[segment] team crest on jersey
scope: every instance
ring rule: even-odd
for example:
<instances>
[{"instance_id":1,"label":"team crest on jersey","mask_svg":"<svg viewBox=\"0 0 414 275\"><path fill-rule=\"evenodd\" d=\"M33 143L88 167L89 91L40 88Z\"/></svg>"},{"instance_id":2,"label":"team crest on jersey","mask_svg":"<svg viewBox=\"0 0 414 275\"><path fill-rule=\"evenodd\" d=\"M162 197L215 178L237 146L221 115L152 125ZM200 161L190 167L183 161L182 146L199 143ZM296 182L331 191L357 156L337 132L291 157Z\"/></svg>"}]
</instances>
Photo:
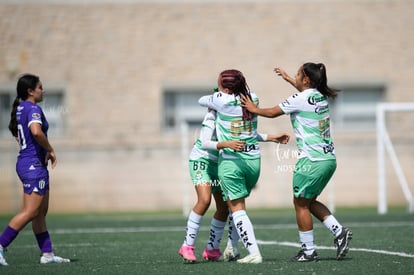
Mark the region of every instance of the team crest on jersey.
<instances>
[{"instance_id":1,"label":"team crest on jersey","mask_svg":"<svg viewBox=\"0 0 414 275\"><path fill-rule=\"evenodd\" d=\"M33 113L32 116L33 119L40 119L41 117L39 113Z\"/></svg>"},{"instance_id":2,"label":"team crest on jersey","mask_svg":"<svg viewBox=\"0 0 414 275\"><path fill-rule=\"evenodd\" d=\"M195 177L196 180L201 180L202 178L202 173L199 171L197 171Z\"/></svg>"},{"instance_id":3,"label":"team crest on jersey","mask_svg":"<svg viewBox=\"0 0 414 275\"><path fill-rule=\"evenodd\" d=\"M39 181L38 184L38 185L40 189L44 189L46 184L45 179L44 181L43 179Z\"/></svg>"}]
</instances>

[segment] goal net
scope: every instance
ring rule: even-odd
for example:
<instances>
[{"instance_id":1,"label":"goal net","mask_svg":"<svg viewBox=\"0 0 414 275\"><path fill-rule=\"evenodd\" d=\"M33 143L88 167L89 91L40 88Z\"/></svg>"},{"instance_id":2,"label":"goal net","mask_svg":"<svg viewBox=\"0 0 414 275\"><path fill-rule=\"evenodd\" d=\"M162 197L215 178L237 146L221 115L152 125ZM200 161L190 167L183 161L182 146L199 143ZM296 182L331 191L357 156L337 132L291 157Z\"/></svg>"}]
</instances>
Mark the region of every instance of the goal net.
<instances>
[{"instance_id":1,"label":"goal net","mask_svg":"<svg viewBox=\"0 0 414 275\"><path fill-rule=\"evenodd\" d=\"M387 182L388 177L387 172L394 172L398 180L398 183L402 191L407 204L409 213L414 213L414 199L404 171L408 171L407 163L400 160L410 154L410 148L413 148L413 130L412 125L413 121L410 116L414 110L414 103L381 103L377 105L376 113L377 117L377 149L378 175L378 214L387 214L388 208L387 188L390 186ZM398 143L401 148L396 148ZM387 165L390 161L391 165ZM404 169L404 164L406 165Z\"/></svg>"}]
</instances>

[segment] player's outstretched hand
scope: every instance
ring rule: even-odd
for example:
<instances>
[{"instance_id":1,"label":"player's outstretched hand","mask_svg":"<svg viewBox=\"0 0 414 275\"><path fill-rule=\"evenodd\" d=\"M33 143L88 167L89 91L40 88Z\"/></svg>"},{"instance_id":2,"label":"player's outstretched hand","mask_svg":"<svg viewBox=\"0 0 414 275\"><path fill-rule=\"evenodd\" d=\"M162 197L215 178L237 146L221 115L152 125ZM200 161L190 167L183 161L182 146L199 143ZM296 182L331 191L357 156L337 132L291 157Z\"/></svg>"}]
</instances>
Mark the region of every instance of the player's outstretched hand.
<instances>
[{"instance_id":1,"label":"player's outstretched hand","mask_svg":"<svg viewBox=\"0 0 414 275\"><path fill-rule=\"evenodd\" d=\"M275 142L276 143L287 144L289 142L290 136L288 134L284 133L276 135L269 134L267 138L267 141Z\"/></svg>"},{"instance_id":2,"label":"player's outstretched hand","mask_svg":"<svg viewBox=\"0 0 414 275\"><path fill-rule=\"evenodd\" d=\"M279 67L275 67L277 68L274 68L274 72L275 71L277 75L282 76L282 78L286 79L289 78L288 74L283 69Z\"/></svg>"}]
</instances>

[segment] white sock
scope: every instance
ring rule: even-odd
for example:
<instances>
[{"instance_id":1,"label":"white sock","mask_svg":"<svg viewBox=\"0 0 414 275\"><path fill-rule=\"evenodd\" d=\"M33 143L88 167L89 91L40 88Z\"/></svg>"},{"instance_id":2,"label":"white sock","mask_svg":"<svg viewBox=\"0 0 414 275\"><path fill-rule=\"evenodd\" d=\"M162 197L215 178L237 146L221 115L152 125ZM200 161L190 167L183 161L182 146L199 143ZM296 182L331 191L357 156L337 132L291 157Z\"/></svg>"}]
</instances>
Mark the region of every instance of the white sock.
<instances>
[{"instance_id":1,"label":"white sock","mask_svg":"<svg viewBox=\"0 0 414 275\"><path fill-rule=\"evenodd\" d=\"M207 245L207 248L211 250L212 249L218 249L220 244L226 223L225 221L220 221L214 218L213 217L211 223L210 232L209 241Z\"/></svg>"},{"instance_id":2,"label":"white sock","mask_svg":"<svg viewBox=\"0 0 414 275\"><path fill-rule=\"evenodd\" d=\"M231 213L229 215L228 229L229 227L228 237L227 247L237 247L239 239L239 235L237 231L235 226L233 217Z\"/></svg>"},{"instance_id":3,"label":"white sock","mask_svg":"<svg viewBox=\"0 0 414 275\"><path fill-rule=\"evenodd\" d=\"M184 241L184 245L189 245L194 246L200 226L203 216L199 215L193 211L190 212L187 222L186 233L186 235Z\"/></svg>"},{"instance_id":4,"label":"white sock","mask_svg":"<svg viewBox=\"0 0 414 275\"><path fill-rule=\"evenodd\" d=\"M299 236L301 245L303 250L304 250L305 254L310 255L314 252L315 249L314 244L314 237L313 230L309 230L311 231L299 231Z\"/></svg>"},{"instance_id":5,"label":"white sock","mask_svg":"<svg viewBox=\"0 0 414 275\"><path fill-rule=\"evenodd\" d=\"M336 219L333 215L329 215L323 222L324 226L335 236L337 237L342 231L342 226Z\"/></svg>"},{"instance_id":6,"label":"white sock","mask_svg":"<svg viewBox=\"0 0 414 275\"><path fill-rule=\"evenodd\" d=\"M53 257L54 255L54 253L52 252L46 252L42 253L42 256L49 257Z\"/></svg>"},{"instance_id":7,"label":"white sock","mask_svg":"<svg viewBox=\"0 0 414 275\"><path fill-rule=\"evenodd\" d=\"M249 254L260 254L260 252L256 240L253 228L253 226L245 210L241 210L237 211L232 214L235 226L241 241L246 249L248 250Z\"/></svg>"}]
</instances>

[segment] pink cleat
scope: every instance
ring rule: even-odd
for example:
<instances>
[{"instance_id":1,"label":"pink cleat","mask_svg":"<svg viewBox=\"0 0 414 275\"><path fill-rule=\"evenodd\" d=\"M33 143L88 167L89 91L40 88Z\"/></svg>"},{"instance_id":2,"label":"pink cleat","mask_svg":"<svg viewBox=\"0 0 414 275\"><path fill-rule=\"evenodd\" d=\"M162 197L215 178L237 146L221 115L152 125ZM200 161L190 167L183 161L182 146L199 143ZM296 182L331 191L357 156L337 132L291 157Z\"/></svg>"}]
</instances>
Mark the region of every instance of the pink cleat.
<instances>
[{"instance_id":1,"label":"pink cleat","mask_svg":"<svg viewBox=\"0 0 414 275\"><path fill-rule=\"evenodd\" d=\"M219 249L214 249L208 250L210 249L205 248L202 254L202 257L207 260L216 261L218 261L220 258L222 254Z\"/></svg>"},{"instance_id":2,"label":"pink cleat","mask_svg":"<svg viewBox=\"0 0 414 275\"><path fill-rule=\"evenodd\" d=\"M192 263L196 261L196 258L194 252L195 247L193 246L188 246L183 244L179 250L178 253L183 259L184 262L187 263Z\"/></svg>"}]
</instances>

